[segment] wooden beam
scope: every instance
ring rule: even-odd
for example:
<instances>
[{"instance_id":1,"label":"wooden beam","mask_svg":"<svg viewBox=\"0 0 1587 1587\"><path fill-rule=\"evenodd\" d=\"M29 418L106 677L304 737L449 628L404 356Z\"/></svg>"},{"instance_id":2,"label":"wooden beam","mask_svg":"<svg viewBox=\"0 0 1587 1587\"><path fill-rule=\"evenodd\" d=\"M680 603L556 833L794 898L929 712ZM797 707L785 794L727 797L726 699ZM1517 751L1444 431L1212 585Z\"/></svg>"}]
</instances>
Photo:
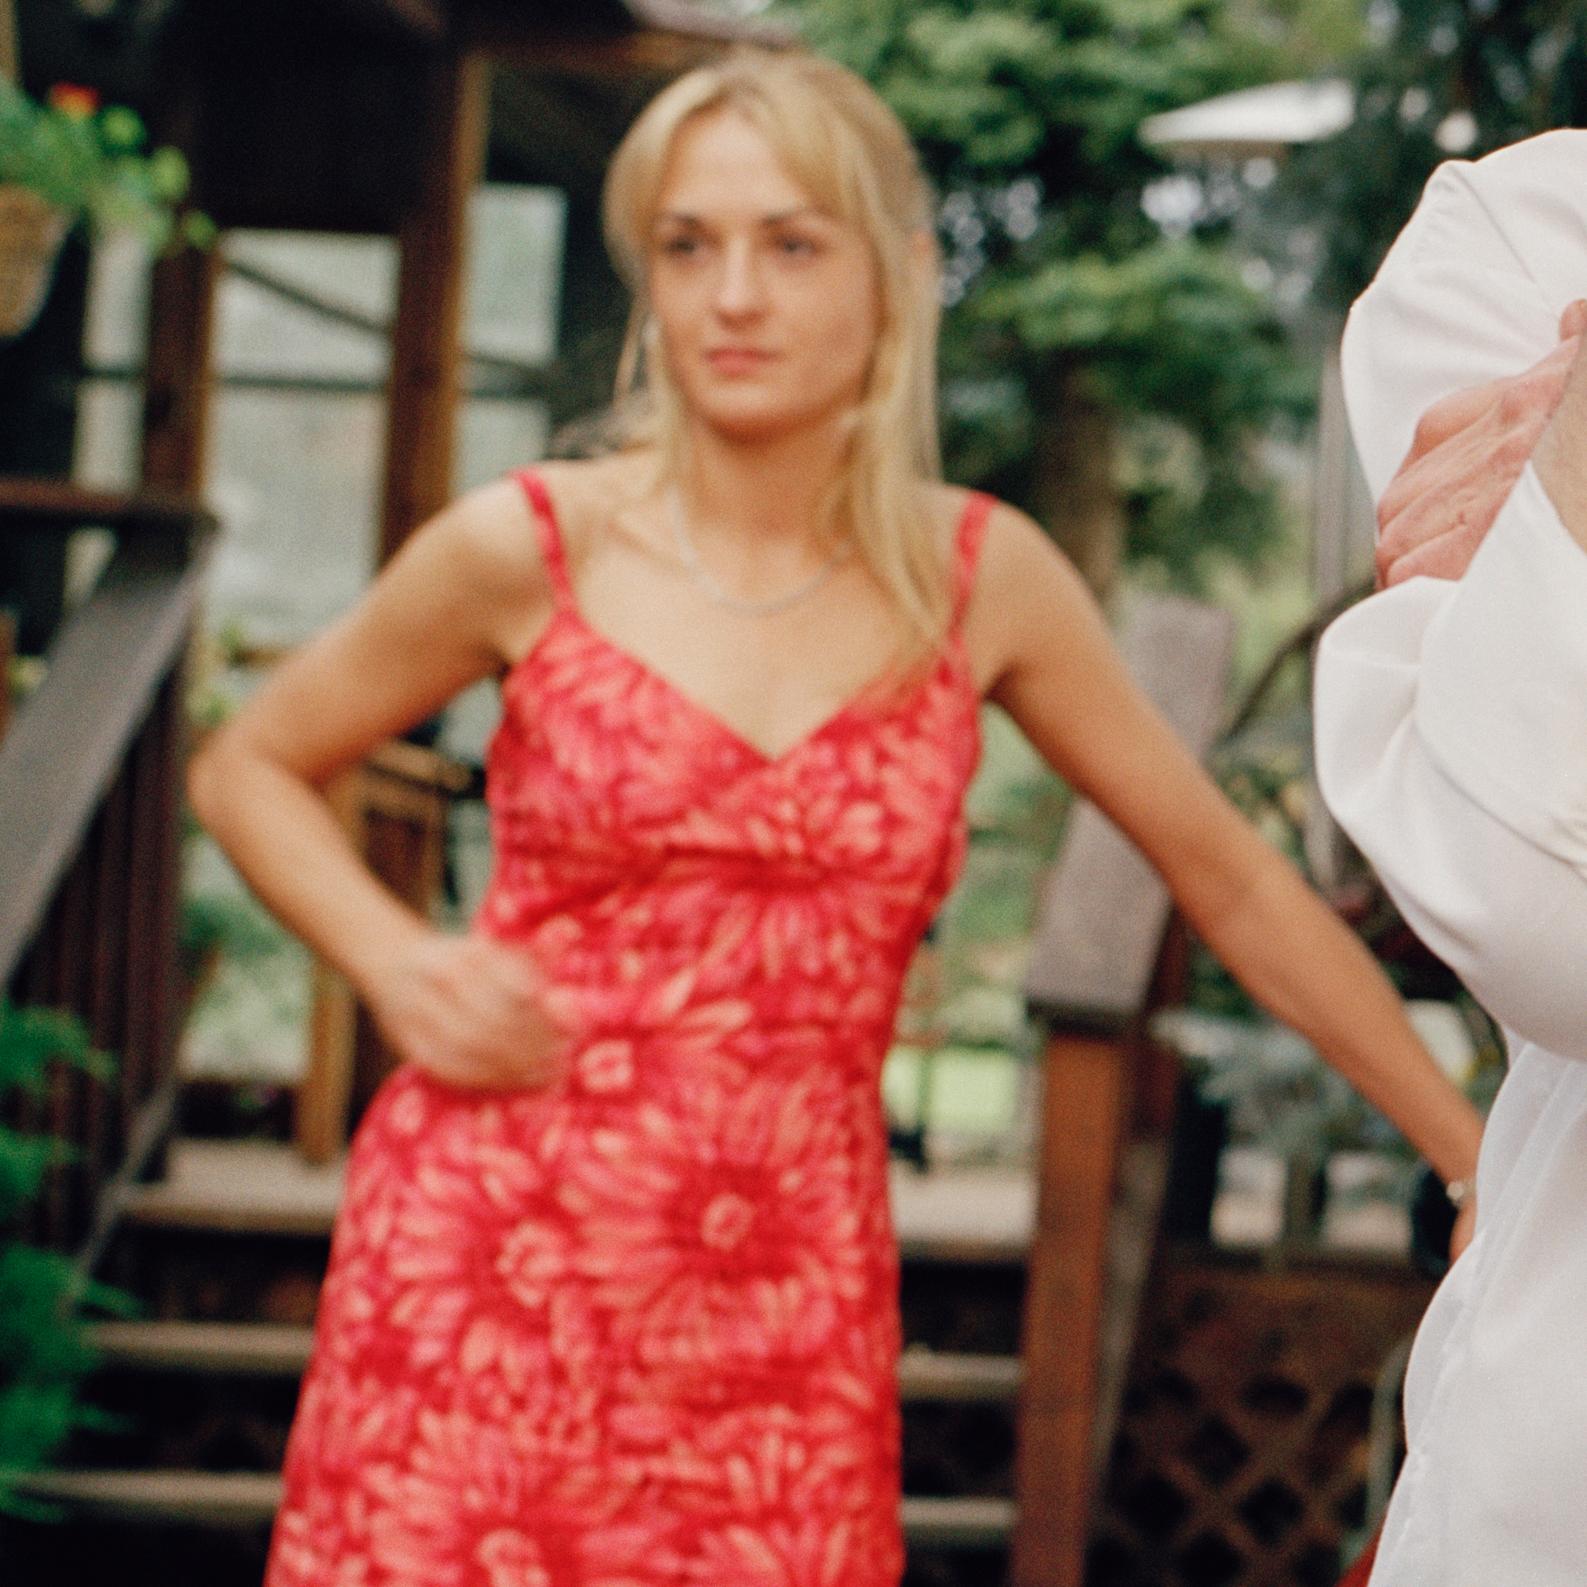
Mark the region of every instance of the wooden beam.
<instances>
[{"instance_id":1,"label":"wooden beam","mask_svg":"<svg viewBox=\"0 0 1587 1587\"><path fill-rule=\"evenodd\" d=\"M725 44L717 40L665 33L640 33L610 37L570 34L528 35L518 25L504 26L486 22L470 32L468 43L502 65L553 75L584 78L604 82L619 82L639 78L661 82L719 56Z\"/></svg>"},{"instance_id":2,"label":"wooden beam","mask_svg":"<svg viewBox=\"0 0 1587 1587\"><path fill-rule=\"evenodd\" d=\"M1047 1049L1036 1227L1028 1263L1022 1352L1025 1374L1016 1469L1017 1512L1011 1577L1014 1587L1082 1587L1093 1465L1093 1425L1101 1352L1101 1329L1111 1213L1128 1092L1127 1052L1122 1043L1084 1036L1055 1038Z\"/></svg>"},{"instance_id":3,"label":"wooden beam","mask_svg":"<svg viewBox=\"0 0 1587 1587\"><path fill-rule=\"evenodd\" d=\"M49 527L68 534L84 526L114 527L122 537L135 538L142 534L211 533L216 521L189 496L174 490L161 488L141 490L133 494L83 487L55 477L0 476L0 535L18 527L33 532Z\"/></svg>"},{"instance_id":4,"label":"wooden beam","mask_svg":"<svg viewBox=\"0 0 1587 1587\"><path fill-rule=\"evenodd\" d=\"M453 0L456 37L472 48L485 49L503 63L520 63L541 71L668 75L712 56L734 43L795 44L798 36L789 26L762 18L740 17L691 0L585 0L579 4L525 6L521 0Z\"/></svg>"},{"instance_id":5,"label":"wooden beam","mask_svg":"<svg viewBox=\"0 0 1587 1587\"><path fill-rule=\"evenodd\" d=\"M157 261L152 272L143 414L142 477L147 485L199 496L203 491L207 469L212 401L212 353L215 301L221 265L218 247L205 250L187 248Z\"/></svg>"},{"instance_id":6,"label":"wooden beam","mask_svg":"<svg viewBox=\"0 0 1587 1587\"><path fill-rule=\"evenodd\" d=\"M184 246L157 259L152 270L146 335L141 467L143 484L200 497L205 481L210 431L215 302L222 264L219 245L202 250ZM152 129L157 142L181 148L192 164L200 140L203 88L188 41L173 39L162 65L174 87Z\"/></svg>"},{"instance_id":7,"label":"wooden beam","mask_svg":"<svg viewBox=\"0 0 1587 1587\"><path fill-rule=\"evenodd\" d=\"M441 509L451 497L458 400L462 377L461 333L468 200L482 169L487 124L488 66L478 54L456 53L437 58L428 69L420 113L425 124L421 173L414 207L399 235L400 261L378 549L378 562L386 562L420 523Z\"/></svg>"}]
</instances>

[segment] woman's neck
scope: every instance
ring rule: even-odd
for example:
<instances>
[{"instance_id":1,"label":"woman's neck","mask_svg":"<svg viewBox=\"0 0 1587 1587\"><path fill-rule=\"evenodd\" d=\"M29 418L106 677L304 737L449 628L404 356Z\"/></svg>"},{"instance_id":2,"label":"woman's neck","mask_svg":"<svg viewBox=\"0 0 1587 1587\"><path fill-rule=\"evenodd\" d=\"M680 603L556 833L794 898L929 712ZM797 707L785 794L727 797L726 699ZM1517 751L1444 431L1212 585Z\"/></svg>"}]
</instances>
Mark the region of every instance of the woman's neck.
<instances>
[{"instance_id":1,"label":"woman's neck","mask_svg":"<svg viewBox=\"0 0 1587 1587\"><path fill-rule=\"evenodd\" d=\"M804 547L814 555L826 555L822 514L844 462L849 440L836 425L825 425L758 442L744 443L696 425L688 435L684 478L679 481L691 524L723 547L737 540L746 552L752 546L781 546L779 557Z\"/></svg>"}]
</instances>

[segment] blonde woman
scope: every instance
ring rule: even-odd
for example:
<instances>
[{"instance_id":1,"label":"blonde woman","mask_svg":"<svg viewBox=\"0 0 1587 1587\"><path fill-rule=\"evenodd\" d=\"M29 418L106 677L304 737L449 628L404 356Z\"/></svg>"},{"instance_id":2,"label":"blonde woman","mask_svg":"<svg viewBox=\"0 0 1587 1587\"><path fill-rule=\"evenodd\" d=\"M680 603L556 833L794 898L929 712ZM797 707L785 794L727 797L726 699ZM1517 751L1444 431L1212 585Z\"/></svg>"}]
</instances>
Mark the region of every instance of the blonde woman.
<instances>
[{"instance_id":1,"label":"blonde woman","mask_svg":"<svg viewBox=\"0 0 1587 1587\"><path fill-rule=\"evenodd\" d=\"M623 379L633 443L608 458L531 470L472 492L421 529L349 614L294 658L202 754L190 779L196 808L270 906L357 986L404 1060L360 1124L287 1464L268 1587L893 1587L899 1577L898 1312L878 1079L907 962L959 867L982 700L997 701L1050 762L1140 841L1197 927L1261 999L1308 1035L1407 1130L1450 1179L1470 1173L1480 1127L1415 1040L1391 991L1357 943L1228 806L1130 684L1082 583L1039 529L1016 511L938 481L932 395L937 283L929 197L902 128L860 80L815 58L749 52L680 79L644 112L615 157L607 190L608 232L637 304ZM349 850L318 792L326 779L475 680L500 674L504 714L487 759L496 869L471 932L444 936L387 896Z\"/></svg>"}]
</instances>

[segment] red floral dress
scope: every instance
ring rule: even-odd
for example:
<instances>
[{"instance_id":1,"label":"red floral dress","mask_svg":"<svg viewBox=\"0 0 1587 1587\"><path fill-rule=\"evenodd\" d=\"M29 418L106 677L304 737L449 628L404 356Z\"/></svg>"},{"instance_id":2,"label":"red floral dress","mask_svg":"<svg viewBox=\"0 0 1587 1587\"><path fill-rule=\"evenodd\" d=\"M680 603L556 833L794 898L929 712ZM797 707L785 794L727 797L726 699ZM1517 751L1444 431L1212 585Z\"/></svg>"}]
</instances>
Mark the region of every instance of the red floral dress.
<instances>
[{"instance_id":1,"label":"red floral dress","mask_svg":"<svg viewBox=\"0 0 1587 1587\"><path fill-rule=\"evenodd\" d=\"M885 697L869 688L781 754L768 755L584 621L575 602L549 497L534 474L522 474L557 600L548 629L503 681L503 718L487 754L496 866L474 928L532 953L581 1031L568 1078L544 1089L488 1093L451 1088L406 1065L388 1079L357 1130L309 1367L290 1440L266 1587L894 1587L901 1573L897 1278L879 1078L908 961L964 856L963 797L979 754L978 694L959 629L989 502L972 496L958 529L953 633L928 674Z\"/></svg>"}]
</instances>

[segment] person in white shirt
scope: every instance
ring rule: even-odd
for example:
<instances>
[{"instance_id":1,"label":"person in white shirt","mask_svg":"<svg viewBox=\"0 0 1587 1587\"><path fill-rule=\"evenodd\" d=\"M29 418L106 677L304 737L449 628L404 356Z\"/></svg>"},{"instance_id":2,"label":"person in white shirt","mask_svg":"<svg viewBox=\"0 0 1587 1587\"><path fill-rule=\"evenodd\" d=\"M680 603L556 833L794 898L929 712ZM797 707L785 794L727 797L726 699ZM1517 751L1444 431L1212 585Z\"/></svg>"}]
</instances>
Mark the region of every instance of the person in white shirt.
<instances>
[{"instance_id":1,"label":"person in white shirt","mask_svg":"<svg viewBox=\"0 0 1587 1587\"><path fill-rule=\"evenodd\" d=\"M1478 160L1443 165L1347 323L1342 360L1351 427L1384 524L1379 563L1384 588L1336 621L1318 650L1317 766L1325 798L1417 931L1454 969L1506 1030L1511 1066L1489 1121L1478 1171L1476 1234L1435 1297L1417 1337L1406 1384L1407 1459L1386 1518L1371 1587L1580 1587L1587 1582L1587 952L1587 352L1587 131L1552 131Z\"/></svg>"}]
</instances>

